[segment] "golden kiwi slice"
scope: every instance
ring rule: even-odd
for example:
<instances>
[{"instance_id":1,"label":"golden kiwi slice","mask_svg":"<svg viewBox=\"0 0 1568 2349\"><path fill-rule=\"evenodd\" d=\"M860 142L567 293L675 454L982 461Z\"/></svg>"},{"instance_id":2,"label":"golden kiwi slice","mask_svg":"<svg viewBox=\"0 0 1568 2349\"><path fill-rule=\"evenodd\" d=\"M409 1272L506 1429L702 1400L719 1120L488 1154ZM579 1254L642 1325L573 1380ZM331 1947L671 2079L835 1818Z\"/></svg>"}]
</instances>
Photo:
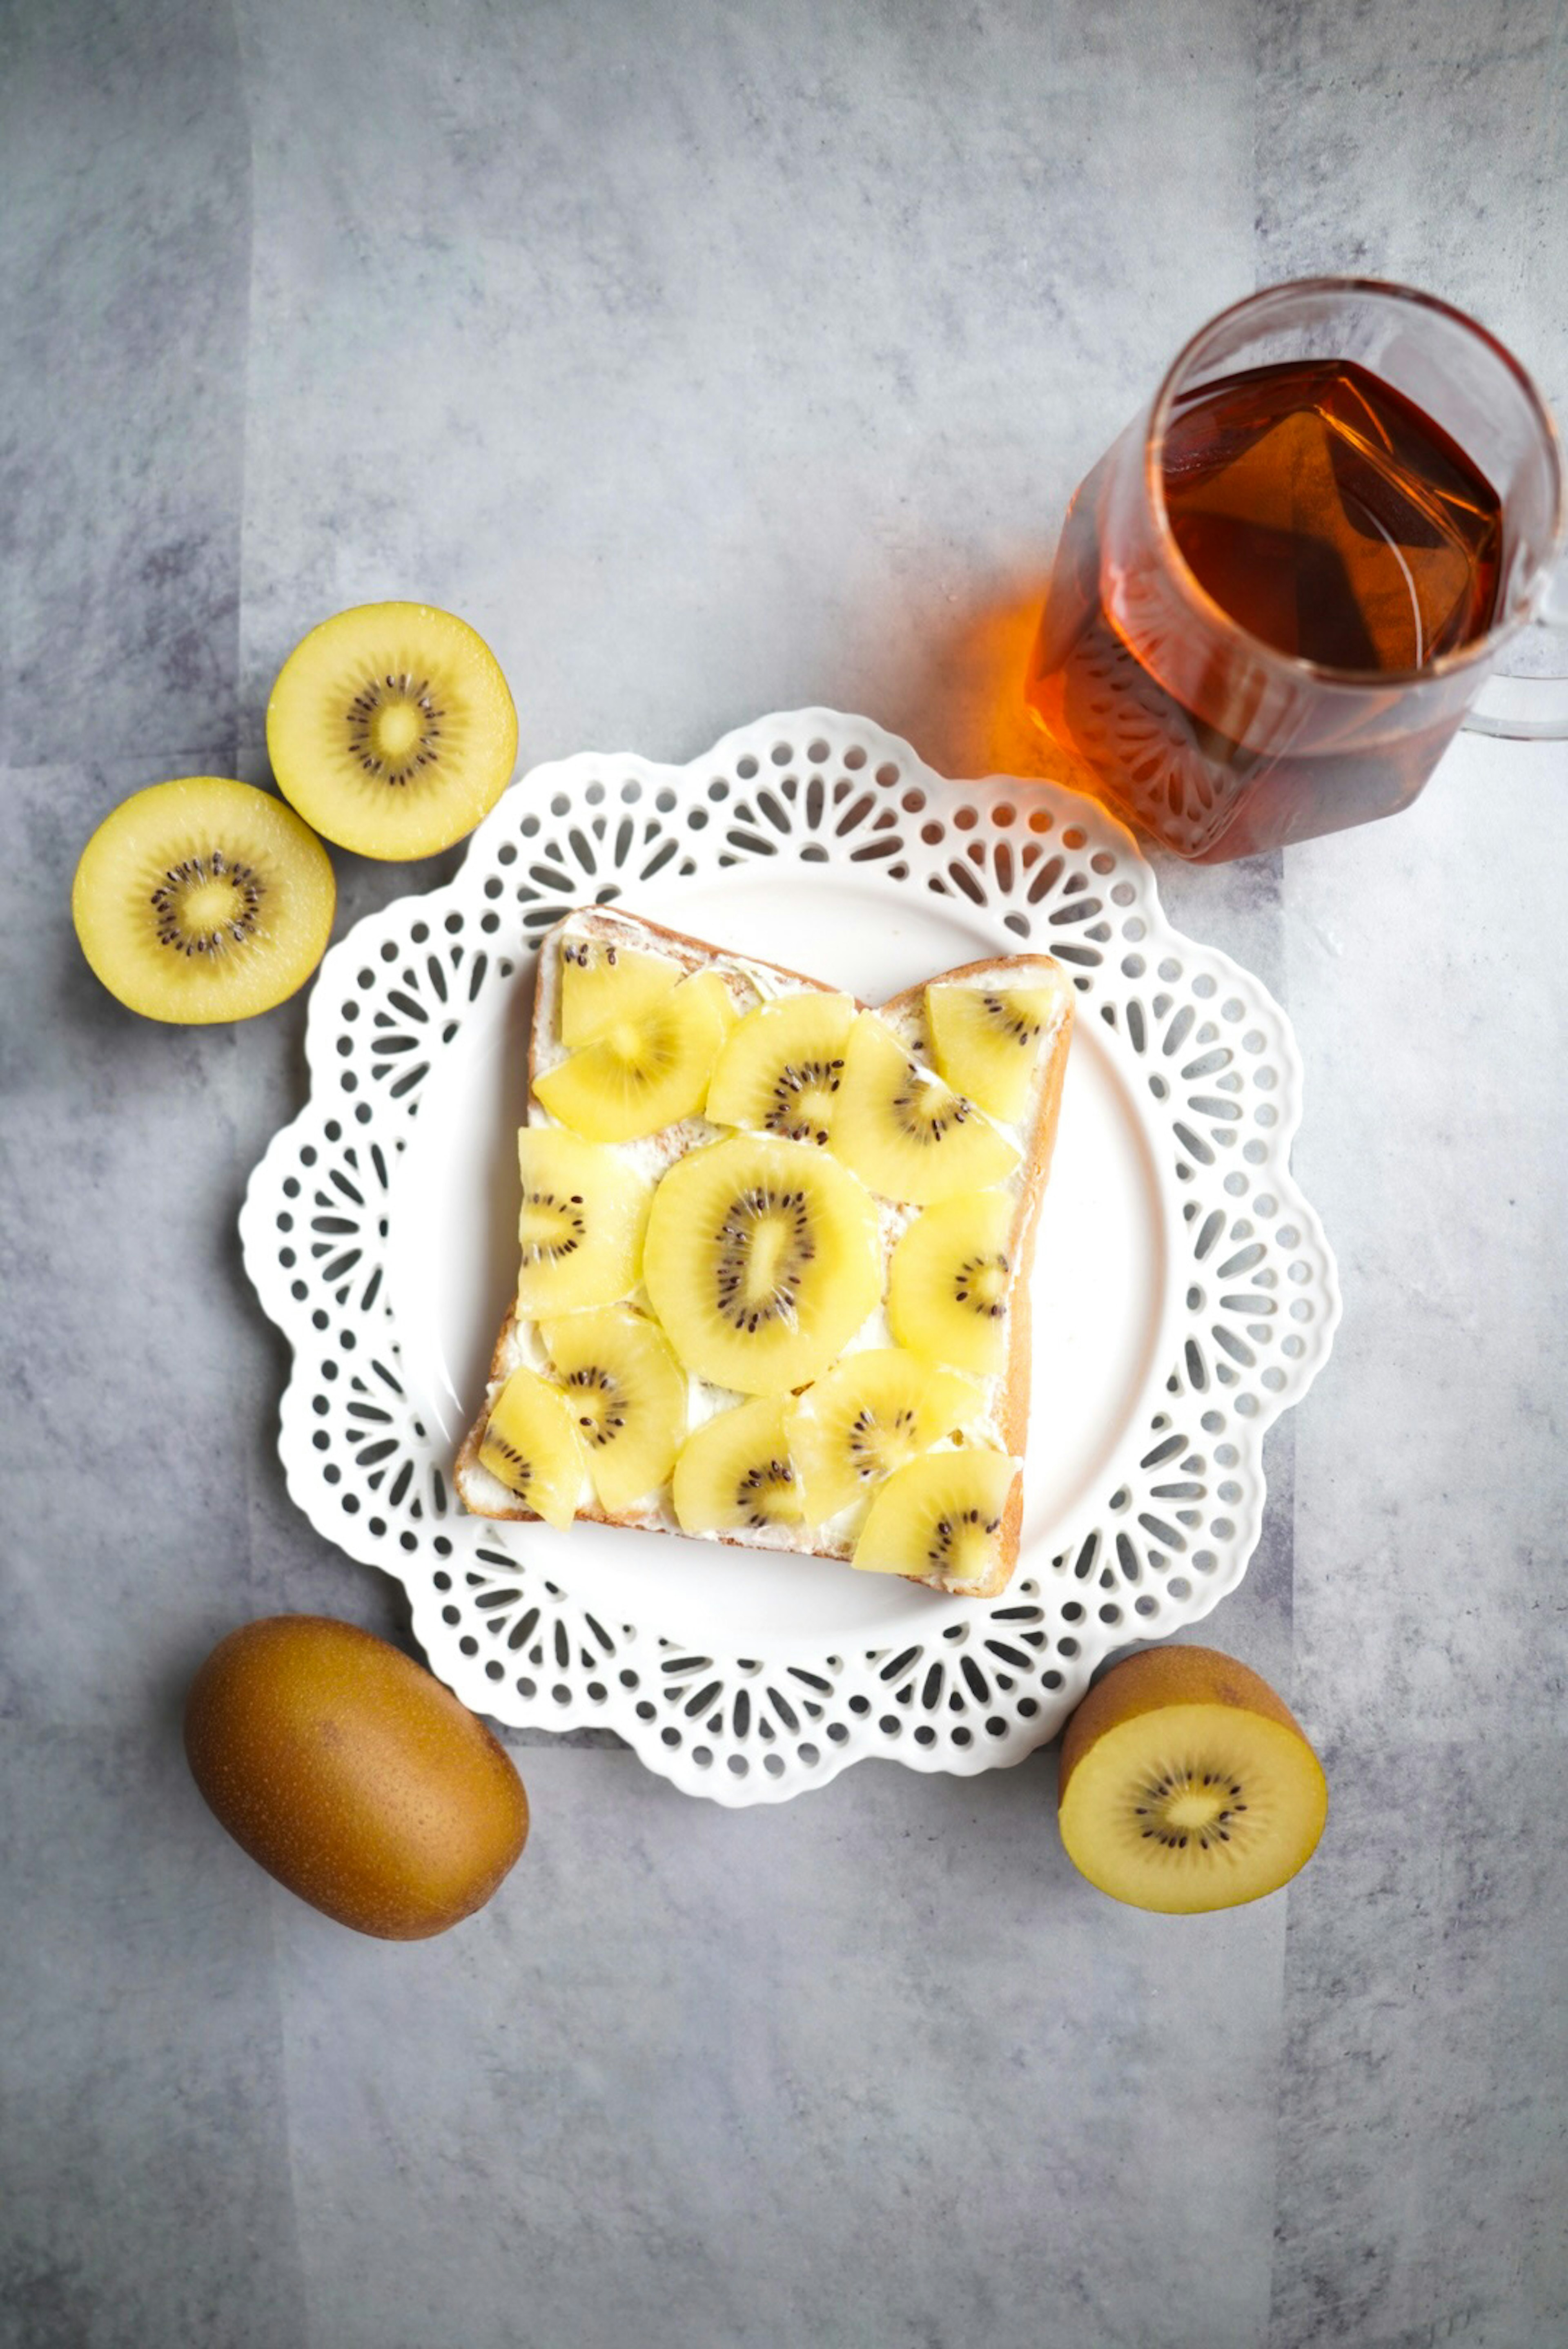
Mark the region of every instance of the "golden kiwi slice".
<instances>
[{"instance_id":1,"label":"golden kiwi slice","mask_svg":"<svg viewBox=\"0 0 1568 2349\"><path fill-rule=\"evenodd\" d=\"M592 1040L615 1021L635 1021L681 980L682 967L669 957L632 948L610 939L581 936L565 938L561 947L559 1025L562 1042L572 1050Z\"/></svg>"},{"instance_id":2,"label":"golden kiwi slice","mask_svg":"<svg viewBox=\"0 0 1568 2349\"><path fill-rule=\"evenodd\" d=\"M688 1383L665 1336L650 1319L627 1305L615 1305L545 1322L541 1332L586 1450L588 1472L602 1507L614 1515L645 1500L667 1482L686 1428Z\"/></svg>"},{"instance_id":3,"label":"golden kiwi slice","mask_svg":"<svg viewBox=\"0 0 1568 2349\"><path fill-rule=\"evenodd\" d=\"M949 1084L995 1115L1010 1123L1023 1118L1041 1052L1068 1009L1072 995L1069 981L1043 963L1030 980L980 986L957 982L937 982L925 989L926 1012L937 1070Z\"/></svg>"},{"instance_id":4,"label":"golden kiwi slice","mask_svg":"<svg viewBox=\"0 0 1568 2349\"><path fill-rule=\"evenodd\" d=\"M927 1454L897 1469L877 1491L853 1553L852 1565L863 1569L938 1580L943 1589L987 1594L1005 1583L1004 1529L1020 1464L987 1445L967 1445Z\"/></svg>"},{"instance_id":5,"label":"golden kiwi slice","mask_svg":"<svg viewBox=\"0 0 1568 2349\"><path fill-rule=\"evenodd\" d=\"M1007 1299L1013 1275L1012 1235L1016 1206L1006 1191L993 1190L959 1195L927 1207L912 1221L894 1247L889 1268L887 1308L891 1331L899 1343L928 1358L984 1377L998 1375L1005 1364Z\"/></svg>"},{"instance_id":6,"label":"golden kiwi slice","mask_svg":"<svg viewBox=\"0 0 1568 2349\"><path fill-rule=\"evenodd\" d=\"M845 1066L832 1135L832 1148L872 1190L888 1199L923 1204L998 1183L1017 1164L1020 1151L978 1108L912 1056L888 1024L875 1014L864 1013L851 1028L845 1050Z\"/></svg>"},{"instance_id":7,"label":"golden kiwi slice","mask_svg":"<svg viewBox=\"0 0 1568 2349\"><path fill-rule=\"evenodd\" d=\"M293 812L270 794L235 780L197 776L157 784L136 792L104 819L84 849L73 881L72 915L82 950L98 978L128 1008L146 1017L183 1025L239 1019L268 1009L294 992L315 968L326 946L336 900L331 863L320 843Z\"/></svg>"},{"instance_id":8,"label":"golden kiwi slice","mask_svg":"<svg viewBox=\"0 0 1568 2349\"><path fill-rule=\"evenodd\" d=\"M686 1533L695 1535L761 1530L801 1522L799 1484L789 1451L784 1398L764 1396L717 1413L688 1436L675 1467L672 1498L677 1520Z\"/></svg>"},{"instance_id":9,"label":"golden kiwi slice","mask_svg":"<svg viewBox=\"0 0 1568 2349\"><path fill-rule=\"evenodd\" d=\"M1119 1901L1156 1911L1191 1913L1241 1904L1265 1896L1289 1880L1311 1857L1326 1823L1328 1790L1320 1763L1290 1711L1260 1677L1234 1660L1209 1649L1185 1645L1147 1651L1113 1666L1081 1702L1064 1734L1058 1775L1058 1820L1067 1854L1090 1882Z\"/></svg>"},{"instance_id":10,"label":"golden kiwi slice","mask_svg":"<svg viewBox=\"0 0 1568 2349\"><path fill-rule=\"evenodd\" d=\"M796 1142L825 1144L830 1140L843 1072L845 1042L857 1014L853 999L846 995L806 993L763 1005L742 1019L727 1038L714 1071L707 1099L707 1115L714 1123L763 1131Z\"/></svg>"},{"instance_id":11,"label":"golden kiwi slice","mask_svg":"<svg viewBox=\"0 0 1568 2349\"><path fill-rule=\"evenodd\" d=\"M868 1496L888 1474L972 1421L983 1406L983 1393L971 1381L920 1359L899 1346L854 1350L827 1371L795 1401L788 1419L789 1447L799 1475L806 1522L818 1525Z\"/></svg>"},{"instance_id":12,"label":"golden kiwi slice","mask_svg":"<svg viewBox=\"0 0 1568 2349\"><path fill-rule=\"evenodd\" d=\"M491 1406L479 1451L480 1463L540 1518L560 1529L573 1521L583 1487L585 1458L572 1410L560 1391L529 1369L513 1371Z\"/></svg>"},{"instance_id":13,"label":"golden kiwi slice","mask_svg":"<svg viewBox=\"0 0 1568 2349\"><path fill-rule=\"evenodd\" d=\"M353 607L319 625L294 648L276 678L267 711L267 748L279 788L304 817L329 840L366 856L398 861L428 856L463 838L493 806L511 778L517 748L517 716L506 681L490 648L465 621L423 604L393 602Z\"/></svg>"},{"instance_id":14,"label":"golden kiwi slice","mask_svg":"<svg viewBox=\"0 0 1568 2349\"><path fill-rule=\"evenodd\" d=\"M689 1371L709 1383L747 1394L779 1394L807 1382L837 1356L879 1301L882 1282L875 1203L849 1172L816 1147L759 1136L735 1136L688 1154L673 1165L655 1188L644 1253L644 1280L655 1314Z\"/></svg>"},{"instance_id":15,"label":"golden kiwi slice","mask_svg":"<svg viewBox=\"0 0 1568 2349\"><path fill-rule=\"evenodd\" d=\"M612 1150L554 1129L528 1126L519 1132L519 1158L522 1186L519 1232L521 1258L516 1308L524 1318L536 1319L610 1304L626 1296L637 1281L651 1192L649 1185Z\"/></svg>"},{"instance_id":16,"label":"golden kiwi slice","mask_svg":"<svg viewBox=\"0 0 1568 2349\"><path fill-rule=\"evenodd\" d=\"M727 987L716 972L706 971L683 979L634 1019L616 1019L562 1063L536 1081L534 1092L550 1114L580 1134L599 1142L619 1143L645 1136L703 1111L711 1072L734 1013Z\"/></svg>"}]
</instances>

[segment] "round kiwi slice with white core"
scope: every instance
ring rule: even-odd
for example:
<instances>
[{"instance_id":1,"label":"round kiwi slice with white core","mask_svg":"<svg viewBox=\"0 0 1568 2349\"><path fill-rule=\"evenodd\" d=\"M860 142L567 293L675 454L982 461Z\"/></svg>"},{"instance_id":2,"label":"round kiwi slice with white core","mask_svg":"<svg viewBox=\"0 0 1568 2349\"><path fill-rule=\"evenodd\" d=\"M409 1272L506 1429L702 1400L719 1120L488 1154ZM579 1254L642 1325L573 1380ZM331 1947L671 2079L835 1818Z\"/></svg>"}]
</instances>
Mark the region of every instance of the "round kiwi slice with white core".
<instances>
[{"instance_id":1,"label":"round kiwi slice with white core","mask_svg":"<svg viewBox=\"0 0 1568 2349\"><path fill-rule=\"evenodd\" d=\"M655 1190L644 1256L644 1277L652 1307L688 1371L713 1385L747 1394L779 1394L806 1383L839 1355L878 1303L882 1288L881 1247L875 1203L849 1172L818 1148L764 1136L738 1135L688 1154L671 1167Z\"/></svg>"},{"instance_id":2,"label":"round kiwi slice with white core","mask_svg":"<svg viewBox=\"0 0 1568 2349\"><path fill-rule=\"evenodd\" d=\"M891 1200L924 1204L1000 1182L1017 1165L1021 1151L974 1102L954 1092L936 1073L914 1059L883 1019L868 1011L858 1018L847 1039L843 1078L830 1146L873 1191Z\"/></svg>"},{"instance_id":3,"label":"round kiwi slice with white core","mask_svg":"<svg viewBox=\"0 0 1568 2349\"><path fill-rule=\"evenodd\" d=\"M715 1123L767 1132L795 1142L826 1144L830 1139L844 1069L844 1046L857 1015L853 999L845 994L805 993L761 1006L742 1019L728 1037L714 1071L707 1099L707 1116Z\"/></svg>"},{"instance_id":4,"label":"round kiwi slice with white core","mask_svg":"<svg viewBox=\"0 0 1568 2349\"><path fill-rule=\"evenodd\" d=\"M789 1450L799 1471L807 1523L819 1524L865 1499L890 1473L973 1421L983 1408L983 1392L972 1381L926 1361L900 1347L860 1349L846 1355L797 1398L788 1416Z\"/></svg>"},{"instance_id":5,"label":"round kiwi slice with white core","mask_svg":"<svg viewBox=\"0 0 1568 2349\"><path fill-rule=\"evenodd\" d=\"M984 1377L1000 1374L1005 1363L1007 1300L1014 1272L1011 1237L1017 1206L1007 1192L994 1190L963 1195L927 1207L912 1221L894 1247L889 1268L887 1309L891 1330L900 1344L933 1360Z\"/></svg>"},{"instance_id":6,"label":"round kiwi slice with white core","mask_svg":"<svg viewBox=\"0 0 1568 2349\"><path fill-rule=\"evenodd\" d=\"M267 748L279 789L326 839L364 855L398 862L430 855L464 837L493 805L511 779L517 746L516 712L504 677L490 650L470 626L451 615L415 602L356 606L321 624L296 647L278 674L267 710Z\"/></svg>"},{"instance_id":7,"label":"round kiwi slice with white core","mask_svg":"<svg viewBox=\"0 0 1568 2349\"><path fill-rule=\"evenodd\" d=\"M771 1526L799 1525L802 1515L799 1477L789 1450L786 1397L758 1398L715 1414L688 1437L676 1464L671 1497L677 1520L685 1532L695 1535L765 1530Z\"/></svg>"},{"instance_id":8,"label":"round kiwi slice with white core","mask_svg":"<svg viewBox=\"0 0 1568 2349\"><path fill-rule=\"evenodd\" d=\"M892 1473L875 1495L853 1554L852 1564L861 1569L935 1580L943 1589L985 1592L999 1588L1006 1578L1004 1557L1009 1530L1015 1534L1019 1463L985 1444L965 1444L956 1448L930 1452Z\"/></svg>"},{"instance_id":9,"label":"round kiwi slice with white core","mask_svg":"<svg viewBox=\"0 0 1568 2349\"><path fill-rule=\"evenodd\" d=\"M646 1317L624 1304L546 1321L541 1332L586 1450L588 1472L602 1507L614 1514L646 1499L668 1481L686 1427L688 1383L662 1332Z\"/></svg>"},{"instance_id":10,"label":"round kiwi slice with white core","mask_svg":"<svg viewBox=\"0 0 1568 2349\"><path fill-rule=\"evenodd\" d=\"M1113 1667L1082 1701L1064 1735L1058 1782L1058 1819L1068 1856L1097 1888L1130 1905L1170 1913L1190 1913L1245 1903L1278 1889L1299 1870L1317 1844L1326 1816L1327 1790L1320 1763L1288 1708L1253 1671L1215 1651L1188 1645L1149 1651Z\"/></svg>"},{"instance_id":11,"label":"round kiwi slice with white core","mask_svg":"<svg viewBox=\"0 0 1568 2349\"><path fill-rule=\"evenodd\" d=\"M242 1019L271 1008L293 994L313 972L325 947L335 911L335 885L331 863L319 840L294 812L268 792L229 778L194 777L156 784L135 793L108 815L86 845L74 879L71 913L84 954L98 979L127 1007L146 1017L181 1024L202 1024Z\"/></svg>"}]
</instances>

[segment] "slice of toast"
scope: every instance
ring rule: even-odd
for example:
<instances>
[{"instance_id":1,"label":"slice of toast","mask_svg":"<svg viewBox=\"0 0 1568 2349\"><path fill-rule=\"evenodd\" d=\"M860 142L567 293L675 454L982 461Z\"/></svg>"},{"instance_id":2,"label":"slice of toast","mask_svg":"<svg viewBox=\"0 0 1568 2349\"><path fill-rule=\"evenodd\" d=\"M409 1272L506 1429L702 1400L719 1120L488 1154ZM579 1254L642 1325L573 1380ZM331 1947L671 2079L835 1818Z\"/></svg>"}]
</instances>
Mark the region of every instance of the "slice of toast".
<instances>
[{"instance_id":1,"label":"slice of toast","mask_svg":"<svg viewBox=\"0 0 1568 2349\"><path fill-rule=\"evenodd\" d=\"M1067 974L1047 956L1024 955L986 959L946 971L876 1008L918 1061L930 1060L924 986L941 981L1001 988L1023 985L1051 989L1060 1006L1037 1058L1025 1116L1007 1131L1020 1147L1020 1162L1008 1184L1015 1210L1008 1239L1005 1367L988 1381L979 1434L1016 1462L1024 1456L1029 1404L1030 1348L1029 1282L1038 1215L1049 1171L1076 1000ZM685 973L717 971L740 1015L762 1002L804 992L837 994L827 983L683 936L618 907L592 906L568 913L541 942L530 1052L528 1123L551 1123L533 1092L537 1081L569 1055L559 1032L562 958L568 949L590 942L667 957ZM550 1373L539 1325L520 1317L514 1301L500 1329L483 1406L461 1445L453 1474L458 1493L470 1512L493 1518L532 1519L532 1512L480 1461L480 1447L496 1396L510 1373L521 1366ZM766 1547L849 1559L856 1530L832 1522L823 1528L774 1524L708 1537L738 1547ZM1016 1562L1022 1516L1022 1477L1014 1475L991 1569L982 1580L953 1582L938 1571L907 1578L935 1588L989 1598L1006 1586ZM622 1148L655 1180L687 1151L719 1138L723 1129L693 1116ZM586 1484L576 1515L585 1520L651 1532L679 1533L667 1488L636 1509L612 1515L600 1508ZM918 1211L910 1206L878 1200L884 1281L894 1242ZM889 1342L880 1307L851 1346ZM702 1399L710 1409L717 1390L706 1389Z\"/></svg>"}]
</instances>

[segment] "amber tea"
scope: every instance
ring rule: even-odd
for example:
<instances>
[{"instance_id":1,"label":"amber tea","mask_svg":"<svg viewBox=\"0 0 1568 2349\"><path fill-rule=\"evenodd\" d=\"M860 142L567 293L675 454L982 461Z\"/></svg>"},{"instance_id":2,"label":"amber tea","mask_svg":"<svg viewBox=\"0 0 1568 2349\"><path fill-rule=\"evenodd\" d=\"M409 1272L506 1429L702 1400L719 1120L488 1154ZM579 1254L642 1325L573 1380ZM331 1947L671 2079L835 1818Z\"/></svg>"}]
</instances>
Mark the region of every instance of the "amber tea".
<instances>
[{"instance_id":1,"label":"amber tea","mask_svg":"<svg viewBox=\"0 0 1568 2349\"><path fill-rule=\"evenodd\" d=\"M1031 667L1028 698L1042 723L1088 765L1110 802L1187 855L1214 862L1393 812L1416 794L1459 721L1457 709L1394 730L1386 720L1413 675L1485 636L1493 624L1503 557L1503 505L1490 481L1432 419L1377 376L1353 362L1314 358L1249 368L1178 393L1170 407L1159 460L1166 527L1189 575L1176 593L1146 562L1106 562L1108 469L1123 462L1118 446L1081 487L1069 513ZM1301 700L1270 693L1264 665L1225 647L1238 633L1284 654L1387 692L1322 698L1305 720Z\"/></svg>"}]
</instances>

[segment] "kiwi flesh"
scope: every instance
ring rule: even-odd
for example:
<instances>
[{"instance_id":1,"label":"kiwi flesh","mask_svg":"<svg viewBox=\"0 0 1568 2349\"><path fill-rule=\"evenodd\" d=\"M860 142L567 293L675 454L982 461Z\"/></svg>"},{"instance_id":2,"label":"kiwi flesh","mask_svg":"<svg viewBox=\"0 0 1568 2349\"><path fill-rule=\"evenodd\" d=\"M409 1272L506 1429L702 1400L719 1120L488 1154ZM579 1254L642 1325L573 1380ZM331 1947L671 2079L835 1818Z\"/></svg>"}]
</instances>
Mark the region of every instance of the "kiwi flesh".
<instances>
[{"instance_id":1,"label":"kiwi flesh","mask_svg":"<svg viewBox=\"0 0 1568 2349\"><path fill-rule=\"evenodd\" d=\"M999 1183L1016 1166L1021 1151L984 1112L911 1055L893 1030L876 1013L862 1013L849 1034L840 1103L831 1133L831 1148L875 1193L892 1200L925 1204Z\"/></svg>"},{"instance_id":2,"label":"kiwi flesh","mask_svg":"<svg viewBox=\"0 0 1568 2349\"><path fill-rule=\"evenodd\" d=\"M692 1535L763 1532L771 1526L799 1524L802 1515L799 1479L789 1451L786 1397L760 1397L719 1413L703 1423L687 1439L676 1464L672 1490L673 1506L682 1530Z\"/></svg>"},{"instance_id":3,"label":"kiwi flesh","mask_svg":"<svg viewBox=\"0 0 1568 2349\"><path fill-rule=\"evenodd\" d=\"M326 946L336 901L332 864L321 843L295 813L271 794L236 780L201 776L158 783L137 792L111 812L89 839L77 868L72 893L72 916L86 959L102 983L128 1008L149 1018L179 1024L206 1024L245 1018L272 1008L294 993L314 971Z\"/></svg>"},{"instance_id":4,"label":"kiwi flesh","mask_svg":"<svg viewBox=\"0 0 1568 2349\"><path fill-rule=\"evenodd\" d=\"M614 1305L593 1311L573 1313L542 1326L543 1340L585 1448L588 1472L602 1507L614 1514L644 1502L668 1481L686 1423L687 1381L658 1325L626 1305Z\"/></svg>"},{"instance_id":5,"label":"kiwi flesh","mask_svg":"<svg viewBox=\"0 0 1568 2349\"><path fill-rule=\"evenodd\" d=\"M426 605L394 602L353 607L319 625L293 650L275 680L267 712L267 747L279 789L305 819L329 840L364 855L398 862L433 854L465 836L492 806L511 778L517 748L517 715L506 680L488 645L463 620Z\"/></svg>"},{"instance_id":6,"label":"kiwi flesh","mask_svg":"<svg viewBox=\"0 0 1568 2349\"><path fill-rule=\"evenodd\" d=\"M627 1295L636 1281L650 1195L649 1185L613 1151L559 1130L530 1126L520 1130L518 1149L522 1192L519 1223L520 1265L517 1309L529 1319L605 1306Z\"/></svg>"},{"instance_id":7,"label":"kiwi flesh","mask_svg":"<svg viewBox=\"0 0 1568 2349\"><path fill-rule=\"evenodd\" d=\"M880 1238L874 1205L863 1187L835 1160L813 1146L746 1133L688 1153L665 1174L655 1191L644 1255L644 1278L653 1309L689 1372L714 1385L745 1394L780 1394L812 1380L838 1355L878 1302L882 1286Z\"/></svg>"},{"instance_id":8,"label":"kiwi flesh","mask_svg":"<svg viewBox=\"0 0 1568 2349\"><path fill-rule=\"evenodd\" d=\"M889 1268L887 1309L891 1330L899 1343L934 1361L985 1376L998 1375L1005 1366L1006 1310L1013 1273L1011 1236L1017 1211L1006 1192L993 1190L964 1195L930 1206L915 1217L895 1244Z\"/></svg>"},{"instance_id":9,"label":"kiwi flesh","mask_svg":"<svg viewBox=\"0 0 1568 2349\"><path fill-rule=\"evenodd\" d=\"M825 1145L829 1141L844 1066L844 1044L857 1014L853 999L846 995L810 993L765 1005L747 1015L729 1036L712 1075L707 1113L715 1123L765 1131L791 1141Z\"/></svg>"},{"instance_id":10,"label":"kiwi flesh","mask_svg":"<svg viewBox=\"0 0 1568 2349\"><path fill-rule=\"evenodd\" d=\"M899 1347L871 1348L850 1351L795 1400L787 1420L790 1451L799 1474L807 1523L817 1525L868 1498L891 1472L954 1433L979 1415L985 1397L975 1382Z\"/></svg>"},{"instance_id":11,"label":"kiwi flesh","mask_svg":"<svg viewBox=\"0 0 1568 2349\"><path fill-rule=\"evenodd\" d=\"M601 1143L621 1143L645 1136L700 1112L706 1102L710 1076L733 1013L728 989L716 971L701 971L686 978L645 1006L637 1018L614 1018L605 1029L535 1081L535 1095L549 1113L575 1133Z\"/></svg>"},{"instance_id":12,"label":"kiwi flesh","mask_svg":"<svg viewBox=\"0 0 1568 2349\"><path fill-rule=\"evenodd\" d=\"M861 1570L899 1574L946 1589L981 1595L1000 1587L1010 1568L1006 1555L1011 1533L1016 1540L1019 1462L979 1443L928 1453L892 1471L875 1494L853 1553L852 1564Z\"/></svg>"},{"instance_id":13,"label":"kiwi flesh","mask_svg":"<svg viewBox=\"0 0 1568 2349\"><path fill-rule=\"evenodd\" d=\"M1058 1820L1067 1854L1092 1884L1126 1904L1167 1913L1193 1913L1242 1904L1275 1891L1299 1871L1317 1845L1326 1816L1327 1790L1321 1764L1292 1713L1255 1672L1216 1651L1184 1645L1148 1651L1114 1666L1083 1700L1064 1733L1058 1781Z\"/></svg>"}]
</instances>

